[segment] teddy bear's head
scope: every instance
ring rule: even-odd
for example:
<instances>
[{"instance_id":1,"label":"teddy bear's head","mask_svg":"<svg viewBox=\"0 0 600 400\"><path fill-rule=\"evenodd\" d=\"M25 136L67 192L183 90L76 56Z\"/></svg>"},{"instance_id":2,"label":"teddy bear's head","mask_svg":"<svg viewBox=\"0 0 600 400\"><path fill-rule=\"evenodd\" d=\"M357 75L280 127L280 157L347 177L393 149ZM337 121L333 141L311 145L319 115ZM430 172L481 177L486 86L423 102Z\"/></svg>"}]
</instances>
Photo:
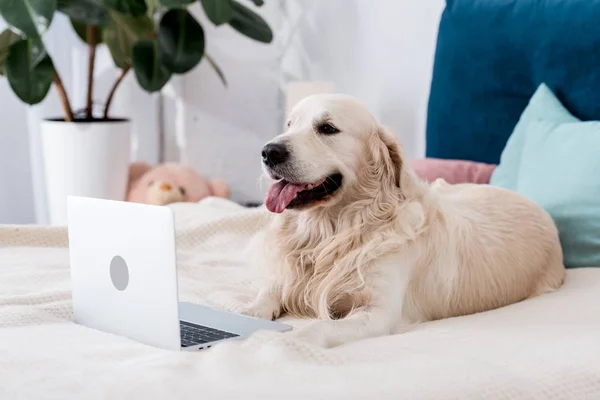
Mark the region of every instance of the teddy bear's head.
<instances>
[{"instance_id":1,"label":"teddy bear's head","mask_svg":"<svg viewBox=\"0 0 600 400\"><path fill-rule=\"evenodd\" d=\"M139 162L131 165L130 170L127 201L147 204L162 205L178 202L197 202L206 197L212 196L229 198L230 192L227 183L219 180L210 180L203 177L190 167L185 165L174 163L166 163L155 166Z\"/></svg>"}]
</instances>

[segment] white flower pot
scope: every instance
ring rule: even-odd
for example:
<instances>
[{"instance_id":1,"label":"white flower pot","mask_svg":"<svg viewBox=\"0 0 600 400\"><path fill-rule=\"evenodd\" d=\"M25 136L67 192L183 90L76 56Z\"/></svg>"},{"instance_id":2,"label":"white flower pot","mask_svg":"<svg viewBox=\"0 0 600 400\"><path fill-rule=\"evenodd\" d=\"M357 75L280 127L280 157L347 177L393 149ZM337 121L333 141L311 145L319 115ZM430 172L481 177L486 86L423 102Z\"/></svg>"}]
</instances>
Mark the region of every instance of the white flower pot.
<instances>
[{"instance_id":1,"label":"white flower pot","mask_svg":"<svg viewBox=\"0 0 600 400\"><path fill-rule=\"evenodd\" d=\"M44 163L44 173L49 219L51 225L66 225L67 218L66 202L67 196L72 195L117 200L125 200L129 166L131 161L131 125L129 121L123 120L68 123L56 120L46 120L41 122L41 144Z\"/></svg>"}]
</instances>

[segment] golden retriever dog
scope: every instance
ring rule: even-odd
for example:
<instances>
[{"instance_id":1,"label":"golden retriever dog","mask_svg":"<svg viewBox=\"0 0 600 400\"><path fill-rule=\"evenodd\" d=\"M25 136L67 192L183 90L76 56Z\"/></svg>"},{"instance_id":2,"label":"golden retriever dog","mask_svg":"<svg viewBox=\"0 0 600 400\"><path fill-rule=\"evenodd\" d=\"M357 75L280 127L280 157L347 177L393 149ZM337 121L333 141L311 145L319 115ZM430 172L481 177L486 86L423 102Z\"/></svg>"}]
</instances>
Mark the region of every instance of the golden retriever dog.
<instances>
[{"instance_id":1,"label":"golden retriever dog","mask_svg":"<svg viewBox=\"0 0 600 400\"><path fill-rule=\"evenodd\" d=\"M284 313L318 320L289 334L322 346L331 347L362 339L406 331L418 323L488 311L555 290L561 286L565 275L562 251L554 221L540 206L516 193L493 186L469 184L451 185L439 180L430 185L419 179L406 163L399 143L355 98L342 95L315 95L302 100L290 114L286 131L265 145L262 151L264 170L273 181L266 195L265 206L272 214L272 221L264 236L266 279L264 286L255 300L238 311L261 318L274 319Z\"/></svg>"}]
</instances>

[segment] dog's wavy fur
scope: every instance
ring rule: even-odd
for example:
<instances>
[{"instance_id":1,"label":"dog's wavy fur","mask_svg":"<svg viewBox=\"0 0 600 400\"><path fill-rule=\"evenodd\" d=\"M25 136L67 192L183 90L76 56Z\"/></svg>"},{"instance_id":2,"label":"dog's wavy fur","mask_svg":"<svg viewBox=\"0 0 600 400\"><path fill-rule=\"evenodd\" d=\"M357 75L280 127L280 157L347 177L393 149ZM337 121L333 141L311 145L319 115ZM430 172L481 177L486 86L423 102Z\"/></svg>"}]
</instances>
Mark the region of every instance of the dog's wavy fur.
<instances>
[{"instance_id":1,"label":"dog's wavy fur","mask_svg":"<svg viewBox=\"0 0 600 400\"><path fill-rule=\"evenodd\" d=\"M393 135L373 120L370 131L360 137L364 142L355 167L356 177L328 201L308 209L275 215L265 237L269 284L244 312L264 318L277 317L283 311L296 316L326 320L322 323L300 331L298 335L327 346L373 336L391 333L400 326L491 310L557 289L564 280L564 268L557 230L550 216L536 204L517 194L487 185L450 185L438 180L431 185L420 180L406 163L401 147ZM350 100L335 98L344 107L363 107ZM347 325L339 324L340 319L349 321ZM329 100L321 98L326 108Z\"/></svg>"},{"instance_id":2,"label":"dog's wavy fur","mask_svg":"<svg viewBox=\"0 0 600 400\"><path fill-rule=\"evenodd\" d=\"M268 243L276 254L275 259L283 261L283 266L274 270L280 285L283 310L296 316L326 319L345 316L353 309L368 304L369 295L364 276L369 265L386 253L399 250L398 217L410 204L403 201L403 192L399 190L400 170L394 163L402 163L397 147L391 143L388 148L378 135L374 134L370 139L369 150L360 169L358 183L345 193L346 200L334 207L321 207L310 212L284 214L269 232ZM419 216L402 228L403 241L414 239L424 227L424 216ZM396 161L392 161L390 154L394 154Z\"/></svg>"}]
</instances>

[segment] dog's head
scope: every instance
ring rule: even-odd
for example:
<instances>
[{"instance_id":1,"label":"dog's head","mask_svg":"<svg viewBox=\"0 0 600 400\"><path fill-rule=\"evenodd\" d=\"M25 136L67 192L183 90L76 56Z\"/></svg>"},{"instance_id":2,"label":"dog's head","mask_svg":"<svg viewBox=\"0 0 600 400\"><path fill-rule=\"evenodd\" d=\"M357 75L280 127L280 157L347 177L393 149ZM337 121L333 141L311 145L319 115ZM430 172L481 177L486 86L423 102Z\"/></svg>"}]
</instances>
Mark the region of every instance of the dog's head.
<instances>
[{"instance_id":1,"label":"dog's head","mask_svg":"<svg viewBox=\"0 0 600 400\"><path fill-rule=\"evenodd\" d=\"M265 145L262 150L262 160L265 173L276 182L268 189L265 206L272 212L280 213L287 209L303 209L320 206L329 206L339 201L354 188L360 185L375 190L383 185L399 187L402 158L396 140L382 128L365 107L354 98L343 95L313 95L302 100L292 111L287 121L286 131Z\"/></svg>"}]
</instances>

